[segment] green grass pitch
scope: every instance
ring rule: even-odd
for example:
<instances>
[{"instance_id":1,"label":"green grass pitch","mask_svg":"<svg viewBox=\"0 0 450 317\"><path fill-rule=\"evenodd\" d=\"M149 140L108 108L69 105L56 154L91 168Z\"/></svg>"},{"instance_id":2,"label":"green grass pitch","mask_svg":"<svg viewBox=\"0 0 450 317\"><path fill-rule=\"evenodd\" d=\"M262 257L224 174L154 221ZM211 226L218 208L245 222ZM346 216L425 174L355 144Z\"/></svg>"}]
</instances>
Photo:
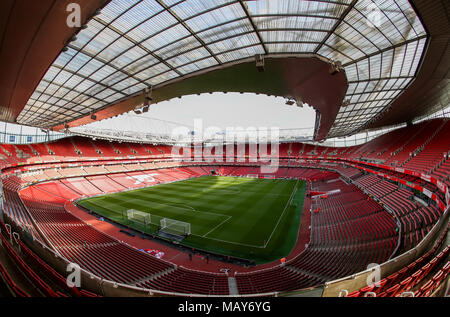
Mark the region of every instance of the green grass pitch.
<instances>
[{"instance_id":1,"label":"green grass pitch","mask_svg":"<svg viewBox=\"0 0 450 317\"><path fill-rule=\"evenodd\" d=\"M287 256L295 245L302 213L305 190L305 182L301 180L267 179L260 179L240 177L206 176L134 190L84 199L77 203L82 206L112 220L151 234L155 234L163 217L191 223L191 235L184 239L180 244L216 253L252 260L257 264L266 263ZM130 208L151 214L151 224L146 225L129 221L124 214Z\"/></svg>"}]
</instances>

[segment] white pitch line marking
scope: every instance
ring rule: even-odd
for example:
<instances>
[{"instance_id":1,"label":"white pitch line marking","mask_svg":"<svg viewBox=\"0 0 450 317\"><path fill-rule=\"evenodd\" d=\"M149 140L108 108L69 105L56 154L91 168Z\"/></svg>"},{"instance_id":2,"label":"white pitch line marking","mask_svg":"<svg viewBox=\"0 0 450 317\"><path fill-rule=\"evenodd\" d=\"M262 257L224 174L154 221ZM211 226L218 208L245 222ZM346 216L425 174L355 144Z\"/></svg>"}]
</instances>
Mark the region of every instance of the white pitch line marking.
<instances>
[{"instance_id":1,"label":"white pitch line marking","mask_svg":"<svg viewBox=\"0 0 450 317\"><path fill-rule=\"evenodd\" d=\"M232 219L232 216L228 216L228 218L223 221L217 225L217 226L212 229L207 233L202 236L203 237L205 237L216 229L224 223L228 221L231 217Z\"/></svg>"},{"instance_id":2,"label":"white pitch line marking","mask_svg":"<svg viewBox=\"0 0 450 317\"><path fill-rule=\"evenodd\" d=\"M283 211L278 219L278 220L274 228L269 237L264 245L264 249L266 247L271 239L272 236L276 229L279 224L282 217L293 198L295 193L297 192L298 179L297 181L291 194L291 195L284 208Z\"/></svg>"}]
</instances>

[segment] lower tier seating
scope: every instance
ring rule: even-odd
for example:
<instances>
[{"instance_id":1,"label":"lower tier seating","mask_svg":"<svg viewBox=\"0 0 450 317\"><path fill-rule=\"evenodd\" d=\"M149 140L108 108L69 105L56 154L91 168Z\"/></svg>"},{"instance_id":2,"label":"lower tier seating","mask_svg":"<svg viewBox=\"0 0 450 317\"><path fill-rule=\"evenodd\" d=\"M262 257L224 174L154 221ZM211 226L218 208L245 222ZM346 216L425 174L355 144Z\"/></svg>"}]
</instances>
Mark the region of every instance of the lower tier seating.
<instances>
[{"instance_id":1,"label":"lower tier seating","mask_svg":"<svg viewBox=\"0 0 450 317\"><path fill-rule=\"evenodd\" d=\"M366 269L368 263L383 263L393 255L396 249L406 250L422 239L441 216L440 210L432 205L422 206L413 199L413 193L374 176L369 177L352 172L348 174L353 184L343 180L338 173L316 169L290 167L280 169L278 176L307 179L311 191L327 193L311 198L311 231L309 244L301 254L287 261L285 265L262 271L235 274L239 294L247 294L294 290L319 285L327 281L352 274ZM13 176L3 179L4 191L8 198L5 208L12 219L28 227L36 237L69 261L77 263L85 269L102 278L126 284L170 292L195 293L210 295L229 295L228 277L224 274L215 274L195 271L180 267L156 258L118 241L88 225L67 211L64 204L81 196L120 191L129 188L146 186L206 175L213 171L221 175L246 175L262 171L252 166L190 166L186 167L145 171L130 171L110 174L69 178L35 185L22 190L18 196L21 179ZM398 233L396 218L400 221L402 234L401 245L397 245ZM379 198L394 214L389 213L373 198ZM312 164L319 169L321 164Z\"/></svg>"},{"instance_id":2,"label":"lower tier seating","mask_svg":"<svg viewBox=\"0 0 450 317\"><path fill-rule=\"evenodd\" d=\"M240 274L236 275L239 292L243 294L264 293L273 290L292 290L319 285L330 280L366 269L368 263L381 263L387 260L396 248L395 223L391 216L376 203L360 192L356 186L346 184L339 180L331 182L321 181L312 182L311 190L320 191L330 191L342 188L345 194L334 193L324 198L312 198L311 208L312 212L311 233L311 240L304 252L281 267L259 272ZM364 204L365 208L361 208Z\"/></svg>"}]
</instances>

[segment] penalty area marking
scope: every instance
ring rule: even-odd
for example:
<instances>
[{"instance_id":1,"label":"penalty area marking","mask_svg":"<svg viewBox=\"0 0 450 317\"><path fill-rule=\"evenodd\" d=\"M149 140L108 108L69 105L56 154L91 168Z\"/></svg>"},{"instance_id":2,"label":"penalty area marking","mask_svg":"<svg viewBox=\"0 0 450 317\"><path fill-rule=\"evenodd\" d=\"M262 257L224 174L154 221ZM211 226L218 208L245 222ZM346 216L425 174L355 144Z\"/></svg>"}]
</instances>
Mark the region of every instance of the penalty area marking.
<instances>
[{"instance_id":1,"label":"penalty area marking","mask_svg":"<svg viewBox=\"0 0 450 317\"><path fill-rule=\"evenodd\" d=\"M277 227L290 202L292 201L294 194L297 191L298 179L284 209L279 218L272 232L264 245L258 246L260 245L254 245L236 242L214 238L206 237L220 226L227 222L232 216L227 215L218 213L215 213L199 210L191 206L181 203L168 203L170 204L162 203L158 203L154 202L155 204L182 209L189 209L195 212L205 213L214 215L219 216L223 216L228 217L213 228L208 232L202 236L195 234L191 233L191 235L200 237L206 239L213 240L230 244L256 248L262 249L266 247L271 239L271 238ZM130 201L140 201L145 202L145 200L137 198L134 198ZM280 196L279 194L266 193L265 195L273 195Z\"/></svg>"},{"instance_id":2,"label":"penalty area marking","mask_svg":"<svg viewBox=\"0 0 450 317\"><path fill-rule=\"evenodd\" d=\"M243 243L229 241L227 240L223 240L215 238L207 237L208 233L209 234L228 221L233 217L225 214L213 213L204 211L200 211L193 208L194 209L198 212L211 214L214 215L218 215L227 217L227 219L226 219L212 229L207 233L201 236L194 233L191 233L191 235L203 238L217 241L235 245L239 245L244 246L256 248L265 248L265 245L261 246L252 245ZM169 204L161 204L163 205L170 206Z\"/></svg>"},{"instance_id":3,"label":"penalty area marking","mask_svg":"<svg viewBox=\"0 0 450 317\"><path fill-rule=\"evenodd\" d=\"M209 234L215 230L220 226L226 222L230 219L232 218L232 216L228 216L228 218L223 221L216 226L208 232L202 236L203 238L207 236Z\"/></svg>"},{"instance_id":4,"label":"penalty area marking","mask_svg":"<svg viewBox=\"0 0 450 317\"><path fill-rule=\"evenodd\" d=\"M186 204L180 203L156 203L155 201L156 204L171 207L175 207L181 209L189 209L193 211L193 212L209 214L217 216L222 216L229 217L229 216L224 214L218 213L214 213L201 210L199 210L193 207ZM151 208L150 211L152 210ZM186 207L188 208L185 208Z\"/></svg>"},{"instance_id":5,"label":"penalty area marking","mask_svg":"<svg viewBox=\"0 0 450 317\"><path fill-rule=\"evenodd\" d=\"M261 246L252 245L243 243L229 241L227 240L223 240L215 238L207 237L206 235L210 234L213 230L217 229L219 226L223 224L231 218L232 218L232 216L221 214L202 211L197 210L189 205L193 211L195 209L195 212L202 212L211 214L216 215L224 216L227 217L227 218L209 232L202 236L192 233L191 234L191 235L199 237L206 239L213 240L230 244L250 247L257 248L265 248L265 245ZM158 204L167 206L171 206L168 204L158 203ZM140 199L131 199L134 201L143 201Z\"/></svg>"},{"instance_id":6,"label":"penalty area marking","mask_svg":"<svg viewBox=\"0 0 450 317\"><path fill-rule=\"evenodd\" d=\"M229 218L233 217L225 214L209 212L201 210L199 210L193 207L186 204L180 203L170 203L166 204L166 203L153 202L153 203L164 206L173 207L186 210L189 209L193 211L193 212L202 213L208 214L216 216L227 217L226 221L230 219ZM149 207L149 214L164 218L165 217L155 213L150 212L153 210ZM132 199L132 201L144 201L144 200L134 198L136 199ZM178 219L173 219L176 220ZM223 220L222 223L224 222ZM194 235L196 234L191 234ZM195 235L198 236L200 235Z\"/></svg>"}]
</instances>

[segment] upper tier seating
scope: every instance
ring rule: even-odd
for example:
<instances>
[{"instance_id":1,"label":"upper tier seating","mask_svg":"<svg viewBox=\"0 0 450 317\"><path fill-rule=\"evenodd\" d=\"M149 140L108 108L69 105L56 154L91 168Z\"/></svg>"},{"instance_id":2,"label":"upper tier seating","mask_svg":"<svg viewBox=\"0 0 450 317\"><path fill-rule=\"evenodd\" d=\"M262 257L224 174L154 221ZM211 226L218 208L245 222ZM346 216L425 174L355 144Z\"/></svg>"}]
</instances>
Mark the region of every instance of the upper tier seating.
<instances>
[{"instance_id":1,"label":"upper tier seating","mask_svg":"<svg viewBox=\"0 0 450 317\"><path fill-rule=\"evenodd\" d=\"M322 284L326 281L364 270L368 263L381 263L416 246L439 220L443 212L432 199L427 200L409 188L357 168L368 167L367 160L433 175L448 184L450 171L449 147L450 125L447 119L436 119L393 131L362 145L344 148L338 148L299 143L284 143L280 145L281 166L274 176L307 179L311 191L328 192L327 198L311 198L311 232L308 247L299 255L290 259L284 266L251 273L237 273L236 278L239 294L263 293L278 290L290 290ZM4 208L7 218L23 227L36 239L42 241L68 259L80 263L82 267L101 277L124 283L166 291L221 295L228 294L228 281L226 275L192 271L155 258L118 241L86 224L64 208L70 201L81 197L109 193L211 174L238 176L262 173L262 168L233 162L220 166L203 166L196 162L180 168L177 161L166 162L160 158L171 154L171 146L121 143L72 137L53 142L29 145L0 145L0 159L3 172L2 182L5 201ZM418 176L371 166L372 170L381 172L424 187L445 203L445 193L436 185ZM417 294L427 294L449 271L443 267L430 283L414 286ZM382 296L395 294L409 287L407 282L396 280L379 291ZM355 160L356 168L337 160L323 162L307 156L321 156ZM26 183L46 180L41 183L20 190ZM235 154L240 157L248 154L248 148L238 153L235 145ZM135 156L148 157L134 161ZM434 264L431 257L425 264Z\"/></svg>"},{"instance_id":2,"label":"upper tier seating","mask_svg":"<svg viewBox=\"0 0 450 317\"><path fill-rule=\"evenodd\" d=\"M425 144L423 148L402 167L416 171L422 172L426 174L430 174L432 170L438 163L442 161L449 150L448 145L450 138L450 121L446 121L442 126L432 138L429 143Z\"/></svg>"},{"instance_id":3,"label":"upper tier seating","mask_svg":"<svg viewBox=\"0 0 450 317\"><path fill-rule=\"evenodd\" d=\"M100 155L99 154L96 150L90 139L83 138L79 137L74 137L73 139L72 137L72 141L77 150L79 150L82 157L97 157Z\"/></svg>"}]
</instances>

